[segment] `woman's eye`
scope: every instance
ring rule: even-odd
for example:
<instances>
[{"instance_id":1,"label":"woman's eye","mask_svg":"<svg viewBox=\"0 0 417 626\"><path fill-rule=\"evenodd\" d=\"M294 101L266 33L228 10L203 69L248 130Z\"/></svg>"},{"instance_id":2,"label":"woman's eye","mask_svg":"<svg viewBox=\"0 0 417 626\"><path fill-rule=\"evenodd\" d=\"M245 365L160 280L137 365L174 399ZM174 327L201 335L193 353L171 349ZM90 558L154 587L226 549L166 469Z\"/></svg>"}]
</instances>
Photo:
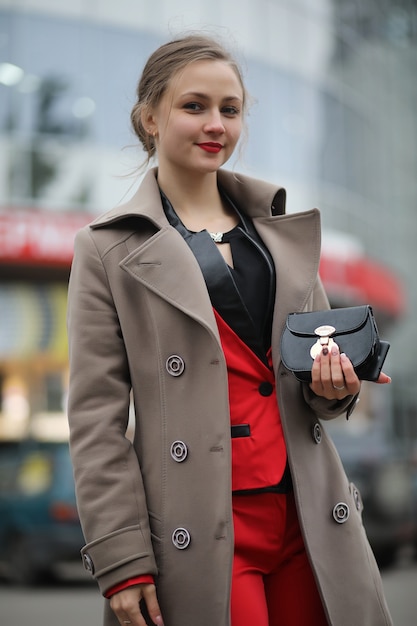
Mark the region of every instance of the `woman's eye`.
<instances>
[{"instance_id":1,"label":"woman's eye","mask_svg":"<svg viewBox=\"0 0 417 626\"><path fill-rule=\"evenodd\" d=\"M184 105L184 108L188 110L195 111L197 112L202 110L202 106L199 103L195 102L189 102Z\"/></svg>"},{"instance_id":2,"label":"woman's eye","mask_svg":"<svg viewBox=\"0 0 417 626\"><path fill-rule=\"evenodd\" d=\"M233 106L227 106L222 109L222 112L226 115L231 116L235 116L239 114L240 112L240 111L237 107Z\"/></svg>"},{"instance_id":3,"label":"woman's eye","mask_svg":"<svg viewBox=\"0 0 417 626\"><path fill-rule=\"evenodd\" d=\"M228 106L223 106L220 110L222 114L228 117L237 117L240 113L240 108L234 105L226 105ZM198 102L188 102L183 105L184 109L188 111L197 113L202 112L206 109L205 105Z\"/></svg>"}]
</instances>

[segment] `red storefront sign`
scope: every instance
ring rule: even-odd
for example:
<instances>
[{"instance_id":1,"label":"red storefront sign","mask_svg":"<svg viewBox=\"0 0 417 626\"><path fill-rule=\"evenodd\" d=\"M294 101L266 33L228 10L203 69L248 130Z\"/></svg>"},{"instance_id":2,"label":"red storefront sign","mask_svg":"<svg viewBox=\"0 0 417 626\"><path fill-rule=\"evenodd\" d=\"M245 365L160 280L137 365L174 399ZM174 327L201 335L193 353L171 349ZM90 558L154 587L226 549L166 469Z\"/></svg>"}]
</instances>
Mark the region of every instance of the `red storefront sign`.
<instances>
[{"instance_id":1,"label":"red storefront sign","mask_svg":"<svg viewBox=\"0 0 417 626\"><path fill-rule=\"evenodd\" d=\"M18 212L14 211L9 213L0 213L0 263L6 263L36 265L68 266L71 262L73 254L73 243L76 232L83 226L93 220L93 216L85 214L58 214L50 212Z\"/></svg>"}]
</instances>

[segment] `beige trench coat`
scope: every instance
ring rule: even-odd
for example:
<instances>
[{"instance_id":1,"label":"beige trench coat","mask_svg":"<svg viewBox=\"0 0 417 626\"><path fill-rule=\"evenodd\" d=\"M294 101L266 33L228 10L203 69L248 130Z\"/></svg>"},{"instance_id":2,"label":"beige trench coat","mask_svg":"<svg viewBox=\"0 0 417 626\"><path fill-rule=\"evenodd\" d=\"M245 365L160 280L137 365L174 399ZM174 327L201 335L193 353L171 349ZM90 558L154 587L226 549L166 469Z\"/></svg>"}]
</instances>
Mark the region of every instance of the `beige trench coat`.
<instances>
[{"instance_id":1,"label":"beige trench coat","mask_svg":"<svg viewBox=\"0 0 417 626\"><path fill-rule=\"evenodd\" d=\"M162 209L153 169L145 177L132 200L95 221L77 235L69 289L68 319L71 374L69 403L70 439L80 516L87 544L83 551L84 564L96 578L102 592L131 577L148 573L156 575L159 600L166 626L228 626L233 542L231 499L231 450L226 366L208 293L197 260L178 232L168 224ZM287 313L328 307L318 276L320 248L320 222L318 210L284 215L285 192L273 185L220 170L219 182L229 195L249 216L272 254L276 266L277 284L272 344L279 403L287 445L301 527L330 625L337 626L385 626L392 623L383 595L379 573L362 527L360 495L347 479L336 451L319 422L352 410L354 399L338 402L317 398L280 363L280 338ZM125 436L128 420L131 388L135 407L135 436L133 446ZM106 601L104 626L117 626L117 621Z\"/></svg>"}]
</instances>

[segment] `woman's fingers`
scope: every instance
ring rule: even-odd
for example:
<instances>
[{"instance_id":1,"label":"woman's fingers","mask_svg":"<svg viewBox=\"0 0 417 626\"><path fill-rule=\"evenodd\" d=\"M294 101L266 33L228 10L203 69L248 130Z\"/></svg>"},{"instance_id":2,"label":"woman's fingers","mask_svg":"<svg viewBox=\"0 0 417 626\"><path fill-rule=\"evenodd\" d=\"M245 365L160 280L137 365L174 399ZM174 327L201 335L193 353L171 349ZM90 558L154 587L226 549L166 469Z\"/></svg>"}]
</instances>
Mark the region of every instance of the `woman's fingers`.
<instances>
[{"instance_id":1,"label":"woman's fingers","mask_svg":"<svg viewBox=\"0 0 417 626\"><path fill-rule=\"evenodd\" d=\"M322 351L314 360L312 370L312 382L309 387L318 395L330 399L342 399L348 396L357 394L360 390L360 382L349 359L344 353L340 354L337 344L333 344L330 351L325 345Z\"/></svg>"},{"instance_id":2,"label":"woman's fingers","mask_svg":"<svg viewBox=\"0 0 417 626\"><path fill-rule=\"evenodd\" d=\"M156 593L156 589L154 585L146 585L143 590L143 598L146 604L149 615L154 623L158 626L163 626L163 622L159 605Z\"/></svg>"},{"instance_id":3,"label":"woman's fingers","mask_svg":"<svg viewBox=\"0 0 417 626\"><path fill-rule=\"evenodd\" d=\"M378 379L375 382L378 384L387 384L391 383L392 380L390 376L389 376L383 372L381 372Z\"/></svg>"},{"instance_id":4,"label":"woman's fingers","mask_svg":"<svg viewBox=\"0 0 417 626\"><path fill-rule=\"evenodd\" d=\"M140 602L142 598L145 601L149 615L156 626L163 626L163 622L157 599L155 585L151 584L140 584L131 586L113 595L110 600L110 605L116 616L121 626L146 626L145 620L140 610Z\"/></svg>"}]
</instances>

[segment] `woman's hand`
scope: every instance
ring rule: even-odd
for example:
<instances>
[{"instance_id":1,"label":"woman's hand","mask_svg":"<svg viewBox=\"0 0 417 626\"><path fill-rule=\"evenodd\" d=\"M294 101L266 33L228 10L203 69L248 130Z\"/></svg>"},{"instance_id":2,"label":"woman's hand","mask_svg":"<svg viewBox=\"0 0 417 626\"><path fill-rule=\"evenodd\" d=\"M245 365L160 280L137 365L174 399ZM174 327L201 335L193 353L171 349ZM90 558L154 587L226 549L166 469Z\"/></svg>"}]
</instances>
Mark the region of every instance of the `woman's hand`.
<instances>
[{"instance_id":1,"label":"woman's hand","mask_svg":"<svg viewBox=\"0 0 417 626\"><path fill-rule=\"evenodd\" d=\"M337 344L333 344L330 352L325 345L322 351L314 360L312 368L312 380L310 387L315 394L330 400L333 399L341 400L350 395L356 395L360 392L361 383L355 372L352 364L348 357L344 353L340 354ZM382 372L376 382L380 384L391 383L391 378Z\"/></svg>"},{"instance_id":2,"label":"woman's hand","mask_svg":"<svg viewBox=\"0 0 417 626\"><path fill-rule=\"evenodd\" d=\"M110 606L115 613L121 626L146 626L145 620L140 610L139 602L143 599L145 603L150 617L157 626L163 626L163 622L157 598L155 585L147 583L131 586L113 595L110 600Z\"/></svg>"}]
</instances>

